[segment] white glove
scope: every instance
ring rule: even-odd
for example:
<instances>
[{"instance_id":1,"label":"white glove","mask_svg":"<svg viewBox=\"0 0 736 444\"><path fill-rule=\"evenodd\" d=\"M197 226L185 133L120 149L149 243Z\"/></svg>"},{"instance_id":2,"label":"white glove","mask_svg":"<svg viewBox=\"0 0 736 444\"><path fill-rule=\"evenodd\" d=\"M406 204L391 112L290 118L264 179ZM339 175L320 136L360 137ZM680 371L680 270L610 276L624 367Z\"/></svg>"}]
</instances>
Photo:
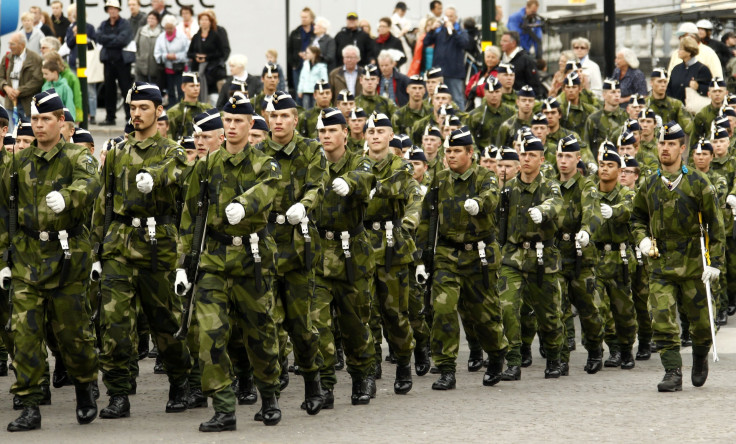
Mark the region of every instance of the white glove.
<instances>
[{"instance_id":1,"label":"white glove","mask_svg":"<svg viewBox=\"0 0 736 444\"><path fill-rule=\"evenodd\" d=\"M176 276L174 286L174 290L177 295L182 296L188 292L191 287L191 283L189 283L185 269L180 268L176 270ZM181 286L185 291L179 291Z\"/></svg>"},{"instance_id":2,"label":"white glove","mask_svg":"<svg viewBox=\"0 0 736 444\"><path fill-rule=\"evenodd\" d=\"M598 166L595 163L591 162L587 164L587 167L589 171L589 174L596 174L598 170Z\"/></svg>"},{"instance_id":3,"label":"white glove","mask_svg":"<svg viewBox=\"0 0 736 444\"><path fill-rule=\"evenodd\" d=\"M709 284L707 283L713 282L717 280L720 274L720 270L717 268L709 266L705 266L702 276L702 280L704 284Z\"/></svg>"},{"instance_id":4,"label":"white glove","mask_svg":"<svg viewBox=\"0 0 736 444\"><path fill-rule=\"evenodd\" d=\"M645 255L649 256L649 255L652 245L651 239L649 237L645 237L640 243L639 245L639 249L642 254Z\"/></svg>"},{"instance_id":5,"label":"white glove","mask_svg":"<svg viewBox=\"0 0 736 444\"><path fill-rule=\"evenodd\" d=\"M479 212L479 205L476 200L471 199L467 199L464 204L464 209L472 216L476 216Z\"/></svg>"},{"instance_id":6,"label":"white glove","mask_svg":"<svg viewBox=\"0 0 736 444\"><path fill-rule=\"evenodd\" d=\"M242 204L237 202L233 202L228 205L225 210L225 213L229 223L232 225L238 224L245 216L245 210Z\"/></svg>"},{"instance_id":7,"label":"white glove","mask_svg":"<svg viewBox=\"0 0 736 444\"><path fill-rule=\"evenodd\" d=\"M604 219L610 219L612 216L612 209L609 205L605 204L601 204L601 213Z\"/></svg>"},{"instance_id":8,"label":"white glove","mask_svg":"<svg viewBox=\"0 0 736 444\"><path fill-rule=\"evenodd\" d=\"M0 286L3 290L7 290L6 280L10 281L11 277L11 271L9 267L6 267L1 270L0 271Z\"/></svg>"},{"instance_id":9,"label":"white glove","mask_svg":"<svg viewBox=\"0 0 736 444\"><path fill-rule=\"evenodd\" d=\"M736 208L736 196L734 195L728 195L726 199L726 203L733 209L734 208Z\"/></svg>"},{"instance_id":10,"label":"white glove","mask_svg":"<svg viewBox=\"0 0 736 444\"><path fill-rule=\"evenodd\" d=\"M530 210L529 208L529 214L532 220L535 224L539 224L543 221L543 217L542 213L539 209L535 208L531 208Z\"/></svg>"},{"instance_id":11,"label":"white glove","mask_svg":"<svg viewBox=\"0 0 736 444\"><path fill-rule=\"evenodd\" d=\"M92 267L90 275L90 279L93 281L97 281L100 279L102 270L101 263L100 261L97 261L92 264Z\"/></svg>"},{"instance_id":12,"label":"white glove","mask_svg":"<svg viewBox=\"0 0 736 444\"><path fill-rule=\"evenodd\" d=\"M48 193L46 197L46 202L48 207L57 214L64 210L65 206L64 197L57 191L53 191Z\"/></svg>"},{"instance_id":13,"label":"white glove","mask_svg":"<svg viewBox=\"0 0 736 444\"><path fill-rule=\"evenodd\" d=\"M333 191L340 196L347 196L350 191L350 186L343 178L338 178L333 181L332 186Z\"/></svg>"},{"instance_id":14,"label":"white glove","mask_svg":"<svg viewBox=\"0 0 736 444\"><path fill-rule=\"evenodd\" d=\"M418 284L424 284L428 281L429 275L426 271L426 269L424 265L418 265L416 269L415 276L416 280Z\"/></svg>"},{"instance_id":15,"label":"white glove","mask_svg":"<svg viewBox=\"0 0 736 444\"><path fill-rule=\"evenodd\" d=\"M373 199L374 196L376 192L376 189L374 188L370 191L369 195L369 199Z\"/></svg>"},{"instance_id":16,"label":"white glove","mask_svg":"<svg viewBox=\"0 0 736 444\"><path fill-rule=\"evenodd\" d=\"M288 221L291 225L295 225L299 223L303 219L306 217L306 209L302 203L298 202L290 207L286 212L286 216Z\"/></svg>"},{"instance_id":17,"label":"white glove","mask_svg":"<svg viewBox=\"0 0 736 444\"><path fill-rule=\"evenodd\" d=\"M136 182L138 190L142 193L147 194L151 192L153 188L154 182L152 177L148 172L144 172L136 174Z\"/></svg>"},{"instance_id":18,"label":"white glove","mask_svg":"<svg viewBox=\"0 0 736 444\"><path fill-rule=\"evenodd\" d=\"M586 231L582 230L576 234L575 239L583 249L585 247L589 244L590 238L589 234Z\"/></svg>"}]
</instances>

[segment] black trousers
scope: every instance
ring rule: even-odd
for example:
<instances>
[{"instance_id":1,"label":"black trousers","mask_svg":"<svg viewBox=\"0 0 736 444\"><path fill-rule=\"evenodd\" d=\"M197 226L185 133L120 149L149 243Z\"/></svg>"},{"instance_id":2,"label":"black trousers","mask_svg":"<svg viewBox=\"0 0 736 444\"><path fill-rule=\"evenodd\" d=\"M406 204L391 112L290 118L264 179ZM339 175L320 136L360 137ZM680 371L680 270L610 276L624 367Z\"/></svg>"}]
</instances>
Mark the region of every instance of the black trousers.
<instances>
[{"instance_id":1,"label":"black trousers","mask_svg":"<svg viewBox=\"0 0 736 444\"><path fill-rule=\"evenodd\" d=\"M117 102L117 97L116 82L124 99L132 85L131 64L123 64L121 60L117 62L108 62L104 63L105 89L105 105L107 117L106 118L107 121L114 121L115 117ZM124 103L124 109L127 123L130 117L129 107Z\"/></svg>"}]
</instances>

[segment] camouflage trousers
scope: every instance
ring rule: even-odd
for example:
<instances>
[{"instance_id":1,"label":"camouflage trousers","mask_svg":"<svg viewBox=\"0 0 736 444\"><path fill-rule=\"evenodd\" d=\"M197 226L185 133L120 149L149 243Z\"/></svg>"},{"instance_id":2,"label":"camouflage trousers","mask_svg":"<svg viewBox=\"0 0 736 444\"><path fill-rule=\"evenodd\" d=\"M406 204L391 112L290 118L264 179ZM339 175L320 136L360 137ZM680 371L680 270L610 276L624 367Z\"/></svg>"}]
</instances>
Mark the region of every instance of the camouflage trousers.
<instances>
[{"instance_id":1,"label":"camouflage trousers","mask_svg":"<svg viewBox=\"0 0 736 444\"><path fill-rule=\"evenodd\" d=\"M333 335L333 319L331 305L335 307L335 321L339 323L339 327L348 373L355 379L363 379L373 373L375 358L374 341L368 324L370 317L370 299L369 284L372 276L357 276L353 284L341 280L327 278L317 275L312 321L319 331L320 351L324 359L320 372L322 386L331 390L337 382L335 370L335 339Z\"/></svg>"},{"instance_id":2,"label":"camouflage trousers","mask_svg":"<svg viewBox=\"0 0 736 444\"><path fill-rule=\"evenodd\" d=\"M185 342L178 340L173 336L180 326L181 308L180 298L173 291L173 271L152 272L147 268L139 268L109 260L104 262L102 273L102 303L104 308L101 313L101 324L102 346L100 354L100 361L103 379L110 396L119 395L127 395L131 389L130 362L137 357L137 340L136 315L136 304L139 303L149 322L153 338L158 347L170 384L180 384L187 379L192 365L189 352Z\"/></svg>"},{"instance_id":3,"label":"camouflage trousers","mask_svg":"<svg viewBox=\"0 0 736 444\"><path fill-rule=\"evenodd\" d=\"M732 233L726 233L725 265L725 274L722 269L721 276L725 276L725 282L722 282L722 289L721 310L727 308L728 304L736 305L736 239L733 238Z\"/></svg>"},{"instance_id":4,"label":"camouflage trousers","mask_svg":"<svg viewBox=\"0 0 736 444\"><path fill-rule=\"evenodd\" d=\"M430 328L425 317L424 310L424 287L420 285L416 282L416 267L412 264L409 269L409 305L408 303L410 325L412 329L414 339L417 347L422 347L429 346L430 336Z\"/></svg>"},{"instance_id":5,"label":"camouflage trousers","mask_svg":"<svg viewBox=\"0 0 736 444\"><path fill-rule=\"evenodd\" d=\"M199 360L202 370L201 382L203 393L213 398L213 407L216 412L235 413L235 395L231 386L233 373L231 361L228 351L231 335L241 334L248 361L252 366L255 382L263 398L278 395L280 367L278 356L279 352L276 325L273 316L273 276L267 275L263 277L265 291L259 294L256 289L255 280L251 277L227 277L217 274L205 273L196 285L196 315L199 326Z\"/></svg>"},{"instance_id":6,"label":"camouflage trousers","mask_svg":"<svg viewBox=\"0 0 736 444\"><path fill-rule=\"evenodd\" d=\"M638 340L640 344L648 344L652 338L652 331L651 308L649 300L649 267L643 264L632 277L632 291L635 313L636 311L637 329Z\"/></svg>"},{"instance_id":7,"label":"camouflage trousers","mask_svg":"<svg viewBox=\"0 0 736 444\"><path fill-rule=\"evenodd\" d=\"M600 299L596 287L596 275L592 266L581 267L580 274L576 276L574 265L564 265L560 277L560 284L562 296L562 320L567 332L567 322L573 319L571 308L573 304L578 312L580 319L586 350L597 350L602 344L604 332L604 321L599 311ZM569 362L570 351L565 340L561 354L561 361Z\"/></svg>"},{"instance_id":8,"label":"camouflage trousers","mask_svg":"<svg viewBox=\"0 0 736 444\"><path fill-rule=\"evenodd\" d=\"M631 349L636 339L637 327L637 321L632 293L630 280L624 281L623 276L607 277L598 276L596 286L601 299L600 311L605 323L604 339L610 351L625 351Z\"/></svg>"},{"instance_id":9,"label":"camouflage trousers","mask_svg":"<svg viewBox=\"0 0 736 444\"><path fill-rule=\"evenodd\" d=\"M677 321L677 306L679 301L690 323L689 329L693 343L693 353L707 354L712 344L707 300L705 286L699 278L681 279L673 278L656 273L652 273L649 280L650 300L652 307L652 318L653 338L658 347L662 364L666 370L682 367L682 360L680 354L680 331Z\"/></svg>"},{"instance_id":10,"label":"camouflage trousers","mask_svg":"<svg viewBox=\"0 0 736 444\"><path fill-rule=\"evenodd\" d=\"M380 366L381 358L380 347L381 341L380 324L387 330L387 340L397 359L398 365L406 365L410 364L412 352L415 346L413 335L408 315L409 291L408 264L402 264L392 266L387 273L384 265L377 265L375 273L371 281L371 290L373 307L371 311L371 318L370 322L376 353L376 361Z\"/></svg>"},{"instance_id":11,"label":"camouflage trousers","mask_svg":"<svg viewBox=\"0 0 736 444\"><path fill-rule=\"evenodd\" d=\"M12 338L9 332L5 331L5 326L8 320L9 315L8 304L8 290L0 290L0 361L8 361L9 351L12 353Z\"/></svg>"},{"instance_id":12,"label":"camouflage trousers","mask_svg":"<svg viewBox=\"0 0 736 444\"><path fill-rule=\"evenodd\" d=\"M506 353L508 342L504 336L499 298L496 287L496 274L489 272L490 286L485 288L482 273L463 275L447 269L440 268L435 270L432 291L434 314L431 333L431 345L432 357L437 367L443 372L455 372L460 336L458 313L464 322L471 326L484 351L488 352L490 362L502 362Z\"/></svg>"},{"instance_id":13,"label":"camouflage trousers","mask_svg":"<svg viewBox=\"0 0 736 444\"><path fill-rule=\"evenodd\" d=\"M522 303L526 302L533 311L538 325L541 341L545 349L548 360L555 360L559 359L564 340L564 331L561 320L561 302L559 278L558 273L548 273L543 276L542 285L538 287L536 273L527 273L510 266L502 265L499 273L498 288L502 312L504 332L509 344L509 350L506 356L508 365L521 366L521 311Z\"/></svg>"},{"instance_id":14,"label":"camouflage trousers","mask_svg":"<svg viewBox=\"0 0 736 444\"><path fill-rule=\"evenodd\" d=\"M274 295L275 303L273 313L279 337L279 345L280 361L284 360L288 354L287 349L287 339L290 337L295 357L295 365L299 366L305 381L311 381L317 378L319 370L323 362L323 358L319 350L319 334L312 322L312 316L315 282L315 270L308 271L304 270L294 270L275 276L274 285Z\"/></svg>"},{"instance_id":15,"label":"camouflage trousers","mask_svg":"<svg viewBox=\"0 0 736 444\"><path fill-rule=\"evenodd\" d=\"M24 406L37 406L43 398L40 386L43 375L47 368L46 361L47 357L46 340L47 335L54 335L57 340L61 357L72 380L81 383L88 383L97 380L98 357L95 348L95 337L89 324L90 316L86 295L86 282L79 281L54 289L39 289L13 278L12 336L14 343L14 365L17 378L11 389L11 393L18 395ZM52 332L46 332L46 319L49 319Z\"/></svg>"},{"instance_id":16,"label":"camouflage trousers","mask_svg":"<svg viewBox=\"0 0 736 444\"><path fill-rule=\"evenodd\" d=\"M198 319L196 315L197 311L196 303L192 309L193 310L186 340L186 344L189 350L191 362L191 369L188 376L189 388L192 389L201 389L202 385L201 381L202 375L202 367L199 362L200 346L200 328ZM187 297L183 297L181 300L182 308L186 301ZM138 333L136 336L140 338L141 333L141 329L138 329Z\"/></svg>"},{"instance_id":17,"label":"camouflage trousers","mask_svg":"<svg viewBox=\"0 0 736 444\"><path fill-rule=\"evenodd\" d=\"M526 301L522 300L522 305L520 309L521 340L523 345L526 346L531 347L532 344L537 333L537 320L534 311Z\"/></svg>"}]
</instances>

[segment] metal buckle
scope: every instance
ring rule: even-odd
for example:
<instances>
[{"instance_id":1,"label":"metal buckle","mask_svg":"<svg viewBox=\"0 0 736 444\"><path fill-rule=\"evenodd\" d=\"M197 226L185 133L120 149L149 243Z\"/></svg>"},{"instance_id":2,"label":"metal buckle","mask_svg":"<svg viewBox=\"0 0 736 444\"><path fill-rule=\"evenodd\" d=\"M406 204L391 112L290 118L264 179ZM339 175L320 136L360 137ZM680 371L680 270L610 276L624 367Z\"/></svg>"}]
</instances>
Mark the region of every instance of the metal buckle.
<instances>
[{"instance_id":1,"label":"metal buckle","mask_svg":"<svg viewBox=\"0 0 736 444\"><path fill-rule=\"evenodd\" d=\"M381 227L380 222L373 222L372 225L373 230L380 230Z\"/></svg>"},{"instance_id":2,"label":"metal buckle","mask_svg":"<svg viewBox=\"0 0 736 444\"><path fill-rule=\"evenodd\" d=\"M544 246L543 242L536 242L535 246L537 259L538 264L541 265L543 264L543 256Z\"/></svg>"},{"instance_id":3,"label":"metal buckle","mask_svg":"<svg viewBox=\"0 0 736 444\"><path fill-rule=\"evenodd\" d=\"M39 239L44 242L49 240L49 233L46 231L41 231L39 234Z\"/></svg>"},{"instance_id":4,"label":"metal buckle","mask_svg":"<svg viewBox=\"0 0 736 444\"><path fill-rule=\"evenodd\" d=\"M141 226L141 219L136 217L132 219L131 224L133 227L138 228Z\"/></svg>"},{"instance_id":5,"label":"metal buckle","mask_svg":"<svg viewBox=\"0 0 736 444\"><path fill-rule=\"evenodd\" d=\"M68 235L67 231L65 230L61 230L58 234L58 238L61 246L64 251L65 249L65 252L69 250Z\"/></svg>"},{"instance_id":6,"label":"metal buckle","mask_svg":"<svg viewBox=\"0 0 736 444\"><path fill-rule=\"evenodd\" d=\"M465 244L465 250L468 251L472 251L473 247L473 245L471 244Z\"/></svg>"},{"instance_id":7,"label":"metal buckle","mask_svg":"<svg viewBox=\"0 0 736 444\"><path fill-rule=\"evenodd\" d=\"M612 247L611 244L605 244L604 247L604 251L608 252L612 251Z\"/></svg>"},{"instance_id":8,"label":"metal buckle","mask_svg":"<svg viewBox=\"0 0 736 444\"><path fill-rule=\"evenodd\" d=\"M394 245L393 230L394 226L392 221L386 221L385 224L387 247L393 247Z\"/></svg>"},{"instance_id":9,"label":"metal buckle","mask_svg":"<svg viewBox=\"0 0 736 444\"><path fill-rule=\"evenodd\" d=\"M282 225L286 222L286 218L284 215L280 214L278 214L276 218L276 223Z\"/></svg>"},{"instance_id":10,"label":"metal buckle","mask_svg":"<svg viewBox=\"0 0 736 444\"><path fill-rule=\"evenodd\" d=\"M528 241L526 241L522 243L522 247L525 249L530 249L531 245L532 244Z\"/></svg>"},{"instance_id":11,"label":"metal buckle","mask_svg":"<svg viewBox=\"0 0 736 444\"><path fill-rule=\"evenodd\" d=\"M346 256L346 257L350 257L350 249L349 251L350 244L349 243L350 235L348 231L342 231L340 235L341 243L342 248Z\"/></svg>"},{"instance_id":12,"label":"metal buckle","mask_svg":"<svg viewBox=\"0 0 736 444\"><path fill-rule=\"evenodd\" d=\"M329 240L333 240L334 238L334 232L332 231L326 231L325 236L326 239Z\"/></svg>"},{"instance_id":13,"label":"metal buckle","mask_svg":"<svg viewBox=\"0 0 736 444\"><path fill-rule=\"evenodd\" d=\"M152 242L155 240L156 234L156 222L155 217L148 217L146 220L146 224L148 228L148 231L149 237Z\"/></svg>"},{"instance_id":14,"label":"metal buckle","mask_svg":"<svg viewBox=\"0 0 736 444\"><path fill-rule=\"evenodd\" d=\"M250 240L251 252L253 256L256 263L260 263L261 261L261 257L260 257L258 245L259 237L257 233L251 233L250 236Z\"/></svg>"},{"instance_id":15,"label":"metal buckle","mask_svg":"<svg viewBox=\"0 0 736 444\"><path fill-rule=\"evenodd\" d=\"M233 236L232 239L232 245L235 246L241 246L243 242L242 236Z\"/></svg>"},{"instance_id":16,"label":"metal buckle","mask_svg":"<svg viewBox=\"0 0 736 444\"><path fill-rule=\"evenodd\" d=\"M477 244L478 251L479 257L483 266L487 266L487 262L485 250L486 245L484 241L479 241ZM472 248L472 244L469 244L465 247L467 248L468 245Z\"/></svg>"},{"instance_id":17,"label":"metal buckle","mask_svg":"<svg viewBox=\"0 0 736 444\"><path fill-rule=\"evenodd\" d=\"M563 233L562 236L562 240L565 241L570 241L571 237L569 233Z\"/></svg>"}]
</instances>

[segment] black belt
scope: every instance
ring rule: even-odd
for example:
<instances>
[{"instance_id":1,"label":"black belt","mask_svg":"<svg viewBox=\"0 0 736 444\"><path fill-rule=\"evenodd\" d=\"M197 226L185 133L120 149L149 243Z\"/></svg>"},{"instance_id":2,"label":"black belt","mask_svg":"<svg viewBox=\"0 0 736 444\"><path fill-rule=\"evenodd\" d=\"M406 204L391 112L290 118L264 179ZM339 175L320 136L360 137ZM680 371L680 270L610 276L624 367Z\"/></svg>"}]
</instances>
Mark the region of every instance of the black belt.
<instances>
[{"instance_id":1,"label":"black belt","mask_svg":"<svg viewBox=\"0 0 736 444\"><path fill-rule=\"evenodd\" d=\"M539 241L525 241L520 243L516 243L510 242L508 243L518 248L525 249L535 249L536 243L541 242L545 248L551 247L555 246L555 240L550 238L549 240Z\"/></svg>"},{"instance_id":2,"label":"black belt","mask_svg":"<svg viewBox=\"0 0 736 444\"><path fill-rule=\"evenodd\" d=\"M308 231L308 223L303 225L301 221L294 226L300 225L301 229L301 233L305 240L305 265L307 270L311 269L313 258L311 242L312 241ZM286 225L288 220L285 214L271 211L269 214L267 220L269 224Z\"/></svg>"},{"instance_id":3,"label":"black belt","mask_svg":"<svg viewBox=\"0 0 736 444\"><path fill-rule=\"evenodd\" d=\"M367 226L376 231L384 230L386 234L386 238L387 244L385 254L385 268L386 272L389 272L392 265L394 250L394 246L395 242L392 230L386 229L387 224L391 223L393 228L401 228L401 221L397 220L386 220L382 221L372 220L368 221L364 221L364 226Z\"/></svg>"},{"instance_id":4,"label":"black belt","mask_svg":"<svg viewBox=\"0 0 736 444\"><path fill-rule=\"evenodd\" d=\"M488 267L488 263L485 252L485 246L495 242L495 235L492 235L487 238L468 243L456 242L445 237L440 237L438 240L438 245L448 247L460 251L473 251L474 249L478 251L480 261L483 275L483 282L486 289L490 289L490 280ZM482 248L479 244L483 242Z\"/></svg>"},{"instance_id":5,"label":"black belt","mask_svg":"<svg viewBox=\"0 0 736 444\"><path fill-rule=\"evenodd\" d=\"M622 261L622 273L624 282L629 282L629 273L628 266L629 262L628 253L629 242L613 243L595 242L596 247L601 251L608 252L618 251L621 255ZM622 250L621 246L625 246Z\"/></svg>"},{"instance_id":6,"label":"black belt","mask_svg":"<svg viewBox=\"0 0 736 444\"><path fill-rule=\"evenodd\" d=\"M283 214L278 213L273 211L269 213L268 218L268 223L275 224L283 225L286 224L287 220L286 216Z\"/></svg>"},{"instance_id":7,"label":"black belt","mask_svg":"<svg viewBox=\"0 0 736 444\"><path fill-rule=\"evenodd\" d=\"M68 239L79 236L84 232L84 225L79 225L68 230L52 231L39 231L30 229L24 226L19 227L28 236L39 240L43 242L50 241L60 241L64 253L61 266L61 275L59 283L59 286L63 286L68 276L71 259L71 254ZM62 237L65 233L66 237Z\"/></svg>"},{"instance_id":8,"label":"black belt","mask_svg":"<svg viewBox=\"0 0 736 444\"><path fill-rule=\"evenodd\" d=\"M175 218L171 216L133 217L124 215L114 214L114 220L126 225L131 226L139 230L140 230L147 226L148 219L153 219L154 223L154 228L152 232L149 229L149 235L152 253L151 256L151 271L155 273L158 268L158 255L157 240L155 236L155 226L175 223Z\"/></svg>"},{"instance_id":9,"label":"black belt","mask_svg":"<svg viewBox=\"0 0 736 444\"><path fill-rule=\"evenodd\" d=\"M220 243L235 246L241 246L245 243L249 243L249 234L244 235L240 236L235 236L223 233L216 231L208 226L206 235L211 238ZM259 237L261 239L268 235L270 230L266 227L256 233Z\"/></svg>"},{"instance_id":10,"label":"black belt","mask_svg":"<svg viewBox=\"0 0 736 444\"><path fill-rule=\"evenodd\" d=\"M350 230L344 230L321 228L317 228L320 235L323 239L330 240L340 240L340 235L343 231L347 231L351 238L356 236L361 233L365 230L364 225L360 224Z\"/></svg>"},{"instance_id":11,"label":"black belt","mask_svg":"<svg viewBox=\"0 0 736 444\"><path fill-rule=\"evenodd\" d=\"M238 247L243 245L243 241L250 245L250 253L254 260L255 281L256 291L262 294L262 260L258 244L264 238L269 235L268 226L255 233L243 236L236 236L230 235L216 231L208 227L207 236L222 244L235 246Z\"/></svg>"},{"instance_id":12,"label":"black belt","mask_svg":"<svg viewBox=\"0 0 736 444\"><path fill-rule=\"evenodd\" d=\"M351 250L350 249L351 244L350 239L355 236L363 232L365 230L364 225L360 224L350 230L332 230L324 228L318 228L318 232L323 239L330 240L339 241L345 257L345 264L346 276L349 283L353 284L355 279L354 274L355 273ZM343 238L343 233L347 233L347 238Z\"/></svg>"},{"instance_id":13,"label":"black belt","mask_svg":"<svg viewBox=\"0 0 736 444\"><path fill-rule=\"evenodd\" d=\"M576 248L575 265L575 277L579 277L582 267L582 250L577 242L575 233L558 233L557 236L558 241L563 242L571 242L575 243Z\"/></svg>"}]
</instances>

